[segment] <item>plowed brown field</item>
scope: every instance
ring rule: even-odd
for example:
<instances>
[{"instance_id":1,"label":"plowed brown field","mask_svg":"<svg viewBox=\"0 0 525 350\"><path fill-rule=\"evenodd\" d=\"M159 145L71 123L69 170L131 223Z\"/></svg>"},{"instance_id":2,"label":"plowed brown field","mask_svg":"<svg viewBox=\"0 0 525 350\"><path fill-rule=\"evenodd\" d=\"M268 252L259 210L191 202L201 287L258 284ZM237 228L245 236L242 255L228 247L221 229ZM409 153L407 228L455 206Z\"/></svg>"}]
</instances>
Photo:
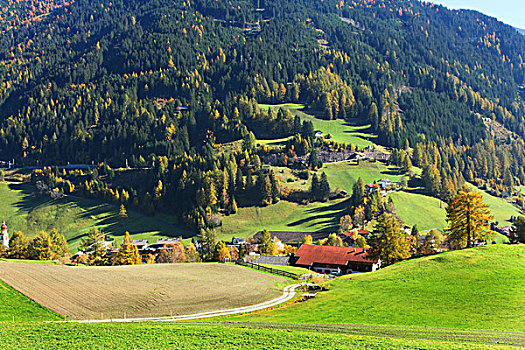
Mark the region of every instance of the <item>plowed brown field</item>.
<instances>
[{"instance_id":1,"label":"plowed brown field","mask_svg":"<svg viewBox=\"0 0 525 350\"><path fill-rule=\"evenodd\" d=\"M8 262L0 262L0 279L7 283L30 298L69 319L115 318L130 317L150 317L186 314L250 305L268 300L282 293L274 284L284 280L278 277L260 273L232 265L216 264L168 264L106 267L78 267Z\"/></svg>"}]
</instances>

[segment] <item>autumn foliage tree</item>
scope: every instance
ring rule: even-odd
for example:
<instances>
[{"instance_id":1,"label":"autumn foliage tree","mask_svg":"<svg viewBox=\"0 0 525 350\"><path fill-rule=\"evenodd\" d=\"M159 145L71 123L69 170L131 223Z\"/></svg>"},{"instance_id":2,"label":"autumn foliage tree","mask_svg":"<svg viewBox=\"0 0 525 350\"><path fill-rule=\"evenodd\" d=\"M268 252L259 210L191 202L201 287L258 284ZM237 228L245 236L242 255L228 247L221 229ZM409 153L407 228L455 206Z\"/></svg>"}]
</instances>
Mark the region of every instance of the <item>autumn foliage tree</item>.
<instances>
[{"instance_id":1,"label":"autumn foliage tree","mask_svg":"<svg viewBox=\"0 0 525 350\"><path fill-rule=\"evenodd\" d=\"M371 247L370 257L378 259L381 259L384 265L389 265L410 257L411 255L411 245L405 234L401 228L401 224L398 218L392 214L385 213L379 217L376 225L371 233L370 243Z\"/></svg>"},{"instance_id":2,"label":"autumn foliage tree","mask_svg":"<svg viewBox=\"0 0 525 350\"><path fill-rule=\"evenodd\" d=\"M35 238L28 243L26 250L26 258L36 260L54 260L69 256L69 248L63 235L61 235L54 229L48 233L45 231L41 231Z\"/></svg>"},{"instance_id":3,"label":"autumn foliage tree","mask_svg":"<svg viewBox=\"0 0 525 350\"><path fill-rule=\"evenodd\" d=\"M490 228L490 221L494 218L491 214L488 205L483 202L483 198L481 193L475 192L466 187L457 193L448 204L446 209L448 226L445 230L448 238L449 244L453 247L459 248L472 247L474 242L485 240L491 237L493 233Z\"/></svg>"},{"instance_id":4,"label":"autumn foliage tree","mask_svg":"<svg viewBox=\"0 0 525 350\"><path fill-rule=\"evenodd\" d=\"M10 237L9 246L8 257L15 259L25 259L27 252L27 246L28 240L23 233L19 231L15 231Z\"/></svg>"},{"instance_id":5,"label":"autumn foliage tree","mask_svg":"<svg viewBox=\"0 0 525 350\"><path fill-rule=\"evenodd\" d=\"M307 235L305 236L304 236L302 244L311 245L313 244L313 239L311 235Z\"/></svg>"},{"instance_id":6,"label":"autumn foliage tree","mask_svg":"<svg viewBox=\"0 0 525 350\"><path fill-rule=\"evenodd\" d=\"M158 261L161 263L181 263L186 262L186 250L184 246L181 242L174 243L165 244L161 250L158 257Z\"/></svg>"},{"instance_id":7,"label":"autumn foliage tree","mask_svg":"<svg viewBox=\"0 0 525 350\"><path fill-rule=\"evenodd\" d=\"M120 248L116 258L113 265L132 265L141 263L141 258L138 252L137 246L134 245L128 231L127 233L126 231L125 236L123 243Z\"/></svg>"}]
</instances>

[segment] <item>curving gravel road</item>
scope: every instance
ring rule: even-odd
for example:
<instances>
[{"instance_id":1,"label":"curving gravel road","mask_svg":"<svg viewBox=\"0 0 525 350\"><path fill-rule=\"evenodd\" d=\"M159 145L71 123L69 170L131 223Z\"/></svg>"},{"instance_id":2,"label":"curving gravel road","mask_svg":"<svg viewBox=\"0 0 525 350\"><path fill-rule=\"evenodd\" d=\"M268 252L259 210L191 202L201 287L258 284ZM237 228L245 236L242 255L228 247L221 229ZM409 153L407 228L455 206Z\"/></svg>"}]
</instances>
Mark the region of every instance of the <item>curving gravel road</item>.
<instances>
[{"instance_id":1,"label":"curving gravel road","mask_svg":"<svg viewBox=\"0 0 525 350\"><path fill-rule=\"evenodd\" d=\"M183 321L201 319L250 312L260 310L281 304L293 298L296 294L296 288L309 285L309 283L302 283L287 286L283 289L283 293L280 297L261 303L249 306L240 307L193 314L161 317L139 318L100 319L82 320L56 321L48 321L46 322L61 323L67 322L84 323L102 323L119 322L123 323L128 322L162 322Z\"/></svg>"}]
</instances>

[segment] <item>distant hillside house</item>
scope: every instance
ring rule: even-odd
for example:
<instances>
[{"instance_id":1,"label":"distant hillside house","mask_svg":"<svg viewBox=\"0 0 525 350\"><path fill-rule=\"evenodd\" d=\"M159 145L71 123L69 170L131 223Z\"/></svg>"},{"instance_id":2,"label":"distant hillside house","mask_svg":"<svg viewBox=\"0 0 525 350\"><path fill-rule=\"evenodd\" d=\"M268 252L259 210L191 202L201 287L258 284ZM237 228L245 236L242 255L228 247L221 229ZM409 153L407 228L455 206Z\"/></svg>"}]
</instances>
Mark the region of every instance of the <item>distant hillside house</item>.
<instances>
[{"instance_id":1,"label":"distant hillside house","mask_svg":"<svg viewBox=\"0 0 525 350\"><path fill-rule=\"evenodd\" d=\"M387 190L391 189L391 188L393 184L391 180L387 178L386 178L378 181L377 183L383 190Z\"/></svg>"},{"instance_id":2,"label":"distant hillside house","mask_svg":"<svg viewBox=\"0 0 525 350\"><path fill-rule=\"evenodd\" d=\"M381 186L378 184L367 184L366 187L369 192L378 191L380 190Z\"/></svg>"},{"instance_id":3,"label":"distant hillside house","mask_svg":"<svg viewBox=\"0 0 525 350\"><path fill-rule=\"evenodd\" d=\"M381 267L381 260L369 258L366 248L348 247L339 247L315 245L302 245L295 255L298 258L294 265L305 268L321 273L334 273L349 274L355 272L364 272L375 271Z\"/></svg>"}]
</instances>

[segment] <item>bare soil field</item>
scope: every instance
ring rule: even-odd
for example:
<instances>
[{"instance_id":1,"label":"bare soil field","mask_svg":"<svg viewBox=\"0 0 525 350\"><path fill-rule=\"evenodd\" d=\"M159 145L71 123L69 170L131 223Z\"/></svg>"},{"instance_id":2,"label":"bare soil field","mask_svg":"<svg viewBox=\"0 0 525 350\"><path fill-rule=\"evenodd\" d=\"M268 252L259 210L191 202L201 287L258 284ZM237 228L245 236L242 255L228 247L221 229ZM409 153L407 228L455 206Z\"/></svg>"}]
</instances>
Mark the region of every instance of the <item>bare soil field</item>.
<instances>
[{"instance_id":1,"label":"bare soil field","mask_svg":"<svg viewBox=\"0 0 525 350\"><path fill-rule=\"evenodd\" d=\"M30 298L69 319L143 317L151 317L187 314L250 305L268 300L281 294L280 290L275 283L284 282L283 278L257 272L231 265L217 264L167 264L105 267L78 267L7 262L0 262L0 279Z\"/></svg>"}]
</instances>

